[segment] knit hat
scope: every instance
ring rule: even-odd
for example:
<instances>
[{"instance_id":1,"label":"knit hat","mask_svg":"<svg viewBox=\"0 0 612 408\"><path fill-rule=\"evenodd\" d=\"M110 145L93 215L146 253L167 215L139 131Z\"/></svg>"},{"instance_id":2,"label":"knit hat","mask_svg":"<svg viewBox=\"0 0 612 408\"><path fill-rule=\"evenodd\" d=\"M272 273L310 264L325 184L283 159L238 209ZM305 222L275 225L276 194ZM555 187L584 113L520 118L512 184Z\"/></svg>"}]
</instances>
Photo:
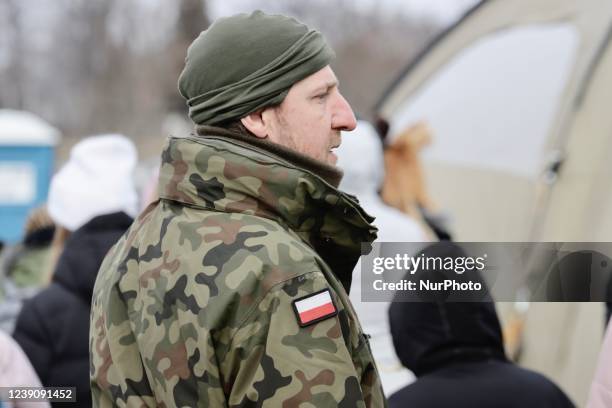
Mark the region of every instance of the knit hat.
<instances>
[{"instance_id":1,"label":"knit hat","mask_svg":"<svg viewBox=\"0 0 612 408\"><path fill-rule=\"evenodd\" d=\"M69 161L52 177L48 200L48 211L52 219L58 224L72 231L76 230L92 219L98 216L122 211L133 217L137 216L137 195L132 178L132 174L137 162L137 152L132 142L124 136L116 134L110 134L89 137L79 142L72 148Z\"/></svg>"},{"instance_id":2,"label":"knit hat","mask_svg":"<svg viewBox=\"0 0 612 408\"><path fill-rule=\"evenodd\" d=\"M219 19L189 46L185 67L179 78L179 91L189 104L189 116L197 125L214 125L243 117L262 108L280 104L293 84L329 65L335 55L321 34L292 18L280 15L268 15L258 10L250 14L241 14Z\"/></svg>"}]
</instances>

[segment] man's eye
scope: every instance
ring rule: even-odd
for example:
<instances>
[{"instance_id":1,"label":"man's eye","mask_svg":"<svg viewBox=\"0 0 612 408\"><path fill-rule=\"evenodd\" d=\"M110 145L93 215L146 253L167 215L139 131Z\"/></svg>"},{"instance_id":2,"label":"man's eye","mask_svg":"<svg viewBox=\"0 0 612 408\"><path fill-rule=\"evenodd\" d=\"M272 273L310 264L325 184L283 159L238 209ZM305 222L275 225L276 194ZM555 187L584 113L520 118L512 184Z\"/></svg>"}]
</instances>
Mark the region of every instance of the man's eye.
<instances>
[{"instance_id":1,"label":"man's eye","mask_svg":"<svg viewBox=\"0 0 612 408\"><path fill-rule=\"evenodd\" d=\"M320 94L315 96L315 98L320 99L318 100L323 100L330 94L328 93L323 93L325 94Z\"/></svg>"}]
</instances>

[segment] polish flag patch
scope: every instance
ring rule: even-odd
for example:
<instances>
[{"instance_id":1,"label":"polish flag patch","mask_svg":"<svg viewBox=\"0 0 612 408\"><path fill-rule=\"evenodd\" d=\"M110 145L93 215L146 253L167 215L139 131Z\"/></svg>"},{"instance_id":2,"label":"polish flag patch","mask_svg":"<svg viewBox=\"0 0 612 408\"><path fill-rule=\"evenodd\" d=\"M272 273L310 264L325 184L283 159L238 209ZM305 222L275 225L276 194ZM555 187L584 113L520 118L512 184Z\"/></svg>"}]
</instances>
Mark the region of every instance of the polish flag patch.
<instances>
[{"instance_id":1,"label":"polish flag patch","mask_svg":"<svg viewBox=\"0 0 612 408\"><path fill-rule=\"evenodd\" d=\"M300 327L304 327L336 315L337 314L337 310L330 293L329 289L324 290L298 299L293 302L293 307Z\"/></svg>"}]
</instances>

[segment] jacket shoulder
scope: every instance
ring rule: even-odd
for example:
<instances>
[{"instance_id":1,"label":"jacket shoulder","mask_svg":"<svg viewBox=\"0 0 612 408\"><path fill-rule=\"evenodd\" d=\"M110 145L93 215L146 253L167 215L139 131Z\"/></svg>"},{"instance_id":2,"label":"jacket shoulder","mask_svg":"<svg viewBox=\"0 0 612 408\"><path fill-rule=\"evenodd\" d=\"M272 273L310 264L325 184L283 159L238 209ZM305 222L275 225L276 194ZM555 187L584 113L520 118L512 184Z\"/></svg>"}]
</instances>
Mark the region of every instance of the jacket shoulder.
<instances>
[{"instance_id":1,"label":"jacket shoulder","mask_svg":"<svg viewBox=\"0 0 612 408\"><path fill-rule=\"evenodd\" d=\"M170 254L177 253L189 254L182 259L185 268L199 270L206 274L212 274L232 280L231 275L243 275L249 272L275 275L279 282L296 275L311 272L317 267L315 252L292 231L276 221L249 214L227 213L186 208L174 221L169 224L162 245ZM289 276L277 275L280 267ZM241 280L233 284L249 284L249 280Z\"/></svg>"},{"instance_id":2,"label":"jacket shoulder","mask_svg":"<svg viewBox=\"0 0 612 408\"><path fill-rule=\"evenodd\" d=\"M216 325L215 320L227 319L229 313L241 313L258 302L275 285L307 273L319 270L314 251L288 229L275 221L248 214L226 213L189 207L162 200L157 206L136 221L103 262L96 285L95 293L105 298L109 297L111 287L116 287L124 298L172 297L174 302L178 299L194 312L207 308L205 320L213 320L205 325Z\"/></svg>"},{"instance_id":3,"label":"jacket shoulder","mask_svg":"<svg viewBox=\"0 0 612 408\"><path fill-rule=\"evenodd\" d=\"M197 222L192 222L187 219L178 221L172 232L176 241L179 245L174 248L178 252L189 253L179 270L193 277L196 284L200 285L201 290L208 293L210 302L230 306L236 295L240 296L242 305L250 304L254 305L264 297L268 291L279 284L300 276L319 270L314 251L290 230L275 221L248 214L222 213L206 211Z\"/></svg>"}]
</instances>

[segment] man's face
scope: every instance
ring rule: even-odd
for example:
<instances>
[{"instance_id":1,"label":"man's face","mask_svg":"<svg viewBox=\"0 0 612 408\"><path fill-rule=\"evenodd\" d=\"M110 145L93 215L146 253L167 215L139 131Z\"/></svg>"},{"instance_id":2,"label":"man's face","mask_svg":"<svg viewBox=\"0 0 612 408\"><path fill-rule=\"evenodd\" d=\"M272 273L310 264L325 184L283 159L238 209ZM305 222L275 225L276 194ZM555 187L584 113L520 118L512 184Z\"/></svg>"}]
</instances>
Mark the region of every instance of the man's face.
<instances>
[{"instance_id":1,"label":"man's face","mask_svg":"<svg viewBox=\"0 0 612 408\"><path fill-rule=\"evenodd\" d=\"M279 106L267 109L261 114L268 116L269 124L267 133L270 140L317 160L334 166L338 157L331 151L341 144L341 131L352 131L356 126L356 119L350 106L339 91L337 78L330 67L326 66L317 72L294 84L290 89L285 99Z\"/></svg>"}]
</instances>

